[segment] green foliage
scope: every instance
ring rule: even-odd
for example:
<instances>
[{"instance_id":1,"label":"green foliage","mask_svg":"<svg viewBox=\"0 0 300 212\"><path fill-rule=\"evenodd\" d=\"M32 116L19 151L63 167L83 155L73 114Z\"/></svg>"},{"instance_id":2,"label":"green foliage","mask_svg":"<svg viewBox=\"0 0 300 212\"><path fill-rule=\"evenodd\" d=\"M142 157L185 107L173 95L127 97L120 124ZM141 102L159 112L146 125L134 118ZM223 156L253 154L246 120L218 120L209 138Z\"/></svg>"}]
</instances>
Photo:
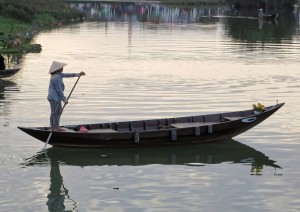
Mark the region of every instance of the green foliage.
<instances>
[{"instance_id":1,"label":"green foliage","mask_svg":"<svg viewBox=\"0 0 300 212\"><path fill-rule=\"evenodd\" d=\"M84 18L84 13L77 10L68 8L59 0L0 0L0 51L10 51L9 49L16 51L20 50L24 51L28 51L28 47L25 48L26 44L29 43L32 37L32 33L48 27L59 26L63 22L67 22Z\"/></svg>"},{"instance_id":2,"label":"green foliage","mask_svg":"<svg viewBox=\"0 0 300 212\"><path fill-rule=\"evenodd\" d=\"M265 3L267 7L272 8L276 7L274 6L281 8L292 8L294 4L298 2L298 0L261 0L226 0L226 3L230 5L237 4L241 6L241 7L254 8L258 7L261 3Z\"/></svg>"},{"instance_id":3,"label":"green foliage","mask_svg":"<svg viewBox=\"0 0 300 212\"><path fill-rule=\"evenodd\" d=\"M34 21L32 23L33 27L34 25L39 26L48 25L46 24L51 23L55 22L56 19L52 16L50 14L44 13L38 13L40 14L36 14L35 17Z\"/></svg>"},{"instance_id":4,"label":"green foliage","mask_svg":"<svg viewBox=\"0 0 300 212\"><path fill-rule=\"evenodd\" d=\"M225 0L161 0L161 3L166 4L184 5L215 5L224 4L225 2Z\"/></svg>"},{"instance_id":5,"label":"green foliage","mask_svg":"<svg viewBox=\"0 0 300 212\"><path fill-rule=\"evenodd\" d=\"M27 24L23 24L23 23L14 19L9 18L5 18L0 16L0 48L10 48L13 44L15 38L18 37L19 32L26 30L28 26Z\"/></svg>"},{"instance_id":6,"label":"green foliage","mask_svg":"<svg viewBox=\"0 0 300 212\"><path fill-rule=\"evenodd\" d=\"M50 9L42 11L40 12L43 14L47 14L58 20L63 20L63 21L67 20L78 19L78 17L82 17L83 16L82 12L76 10L66 9L68 8L61 10L54 9Z\"/></svg>"},{"instance_id":7,"label":"green foliage","mask_svg":"<svg viewBox=\"0 0 300 212\"><path fill-rule=\"evenodd\" d=\"M36 17L40 17L39 14L47 14L51 16L58 21L64 21L81 18L85 15L82 12L72 9L66 7L61 1L57 0L0 0L0 15L5 17L15 19L20 21L25 22L31 23Z\"/></svg>"},{"instance_id":8,"label":"green foliage","mask_svg":"<svg viewBox=\"0 0 300 212\"><path fill-rule=\"evenodd\" d=\"M3 0L1 4L0 10L0 14L4 16L19 20L26 22L31 22L34 16L35 11L34 7L30 6L25 0L20 0L16 1L12 0Z\"/></svg>"}]
</instances>

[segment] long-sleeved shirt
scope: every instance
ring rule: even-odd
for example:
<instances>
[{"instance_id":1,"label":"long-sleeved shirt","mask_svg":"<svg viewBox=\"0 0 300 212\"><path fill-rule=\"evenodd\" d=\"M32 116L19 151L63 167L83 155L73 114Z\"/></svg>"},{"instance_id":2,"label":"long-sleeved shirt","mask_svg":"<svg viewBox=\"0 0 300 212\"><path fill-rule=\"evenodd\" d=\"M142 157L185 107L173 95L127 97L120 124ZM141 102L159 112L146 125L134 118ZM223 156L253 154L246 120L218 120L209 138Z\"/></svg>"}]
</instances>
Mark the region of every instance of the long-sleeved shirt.
<instances>
[{"instance_id":1,"label":"long-sleeved shirt","mask_svg":"<svg viewBox=\"0 0 300 212\"><path fill-rule=\"evenodd\" d=\"M47 99L50 100L61 101L65 101L66 99L66 97L64 95L64 89L65 87L63 82L63 78L73 77L77 77L79 75L76 73L65 73L59 72L51 76L50 82L49 84L48 95Z\"/></svg>"}]
</instances>

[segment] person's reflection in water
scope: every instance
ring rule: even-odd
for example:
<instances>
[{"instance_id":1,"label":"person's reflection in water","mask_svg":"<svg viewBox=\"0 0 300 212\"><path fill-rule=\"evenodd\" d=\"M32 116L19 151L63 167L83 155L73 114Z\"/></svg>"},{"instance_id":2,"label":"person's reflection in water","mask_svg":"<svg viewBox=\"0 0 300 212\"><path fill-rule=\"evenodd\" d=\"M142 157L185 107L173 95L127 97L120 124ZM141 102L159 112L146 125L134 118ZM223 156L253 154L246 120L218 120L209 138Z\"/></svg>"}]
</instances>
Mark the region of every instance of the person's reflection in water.
<instances>
[{"instance_id":1,"label":"person's reflection in water","mask_svg":"<svg viewBox=\"0 0 300 212\"><path fill-rule=\"evenodd\" d=\"M264 21L263 19L259 19L258 22L258 28L261 29L262 29L262 28Z\"/></svg>"},{"instance_id":2,"label":"person's reflection in water","mask_svg":"<svg viewBox=\"0 0 300 212\"><path fill-rule=\"evenodd\" d=\"M76 207L77 209L76 201L75 201L69 197L68 191L65 187L63 183L63 178L60 172L58 160L51 158L50 182L50 192L47 197L48 199L47 203L46 203L48 207L48 211L52 212L65 211L77 211ZM71 201L73 206L72 210L65 210L65 206L64 202L66 198Z\"/></svg>"},{"instance_id":3,"label":"person's reflection in water","mask_svg":"<svg viewBox=\"0 0 300 212\"><path fill-rule=\"evenodd\" d=\"M51 159L50 181L50 192L47 197L48 199L47 203L46 203L48 207L48 210L52 212L60 211L64 211L65 209L64 201L65 197L65 194L62 188L63 182L63 180L60 172L59 165L58 161Z\"/></svg>"},{"instance_id":4,"label":"person's reflection in water","mask_svg":"<svg viewBox=\"0 0 300 212\"><path fill-rule=\"evenodd\" d=\"M0 54L0 70L5 70L6 68L5 64L5 60L3 56Z\"/></svg>"}]
</instances>

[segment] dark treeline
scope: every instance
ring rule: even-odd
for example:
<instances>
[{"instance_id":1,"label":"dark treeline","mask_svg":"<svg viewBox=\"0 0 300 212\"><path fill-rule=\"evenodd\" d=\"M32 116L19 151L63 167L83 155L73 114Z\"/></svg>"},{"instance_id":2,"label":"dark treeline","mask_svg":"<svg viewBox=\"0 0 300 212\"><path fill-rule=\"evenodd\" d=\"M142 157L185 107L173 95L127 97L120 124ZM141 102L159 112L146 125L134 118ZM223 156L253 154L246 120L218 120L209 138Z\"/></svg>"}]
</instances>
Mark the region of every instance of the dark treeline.
<instances>
[{"instance_id":1,"label":"dark treeline","mask_svg":"<svg viewBox=\"0 0 300 212\"><path fill-rule=\"evenodd\" d=\"M246 9L262 8L266 10L279 9L292 9L294 4L298 2L298 0L161 0L161 2L166 4L187 5L199 5L203 6L212 5L228 5L237 9L248 8Z\"/></svg>"},{"instance_id":2,"label":"dark treeline","mask_svg":"<svg viewBox=\"0 0 300 212\"><path fill-rule=\"evenodd\" d=\"M237 9L242 8L249 8L247 9L254 8L263 8L264 10L269 9L267 10L284 9L292 9L294 4L297 3L297 0L226 0L226 2L230 5L234 5Z\"/></svg>"}]
</instances>

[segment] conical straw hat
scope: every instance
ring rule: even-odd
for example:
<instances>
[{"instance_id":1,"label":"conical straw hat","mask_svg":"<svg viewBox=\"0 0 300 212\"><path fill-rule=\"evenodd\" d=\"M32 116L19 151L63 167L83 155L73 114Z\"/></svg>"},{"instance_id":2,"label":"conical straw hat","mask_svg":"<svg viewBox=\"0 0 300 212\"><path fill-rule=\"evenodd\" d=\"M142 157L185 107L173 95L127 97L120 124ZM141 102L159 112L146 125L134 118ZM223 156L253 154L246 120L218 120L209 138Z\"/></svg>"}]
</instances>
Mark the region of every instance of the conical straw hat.
<instances>
[{"instance_id":1,"label":"conical straw hat","mask_svg":"<svg viewBox=\"0 0 300 212\"><path fill-rule=\"evenodd\" d=\"M50 68L49 73L50 74L62 68L67 65L66 63L56 62L58 61L53 61L53 62Z\"/></svg>"}]
</instances>

